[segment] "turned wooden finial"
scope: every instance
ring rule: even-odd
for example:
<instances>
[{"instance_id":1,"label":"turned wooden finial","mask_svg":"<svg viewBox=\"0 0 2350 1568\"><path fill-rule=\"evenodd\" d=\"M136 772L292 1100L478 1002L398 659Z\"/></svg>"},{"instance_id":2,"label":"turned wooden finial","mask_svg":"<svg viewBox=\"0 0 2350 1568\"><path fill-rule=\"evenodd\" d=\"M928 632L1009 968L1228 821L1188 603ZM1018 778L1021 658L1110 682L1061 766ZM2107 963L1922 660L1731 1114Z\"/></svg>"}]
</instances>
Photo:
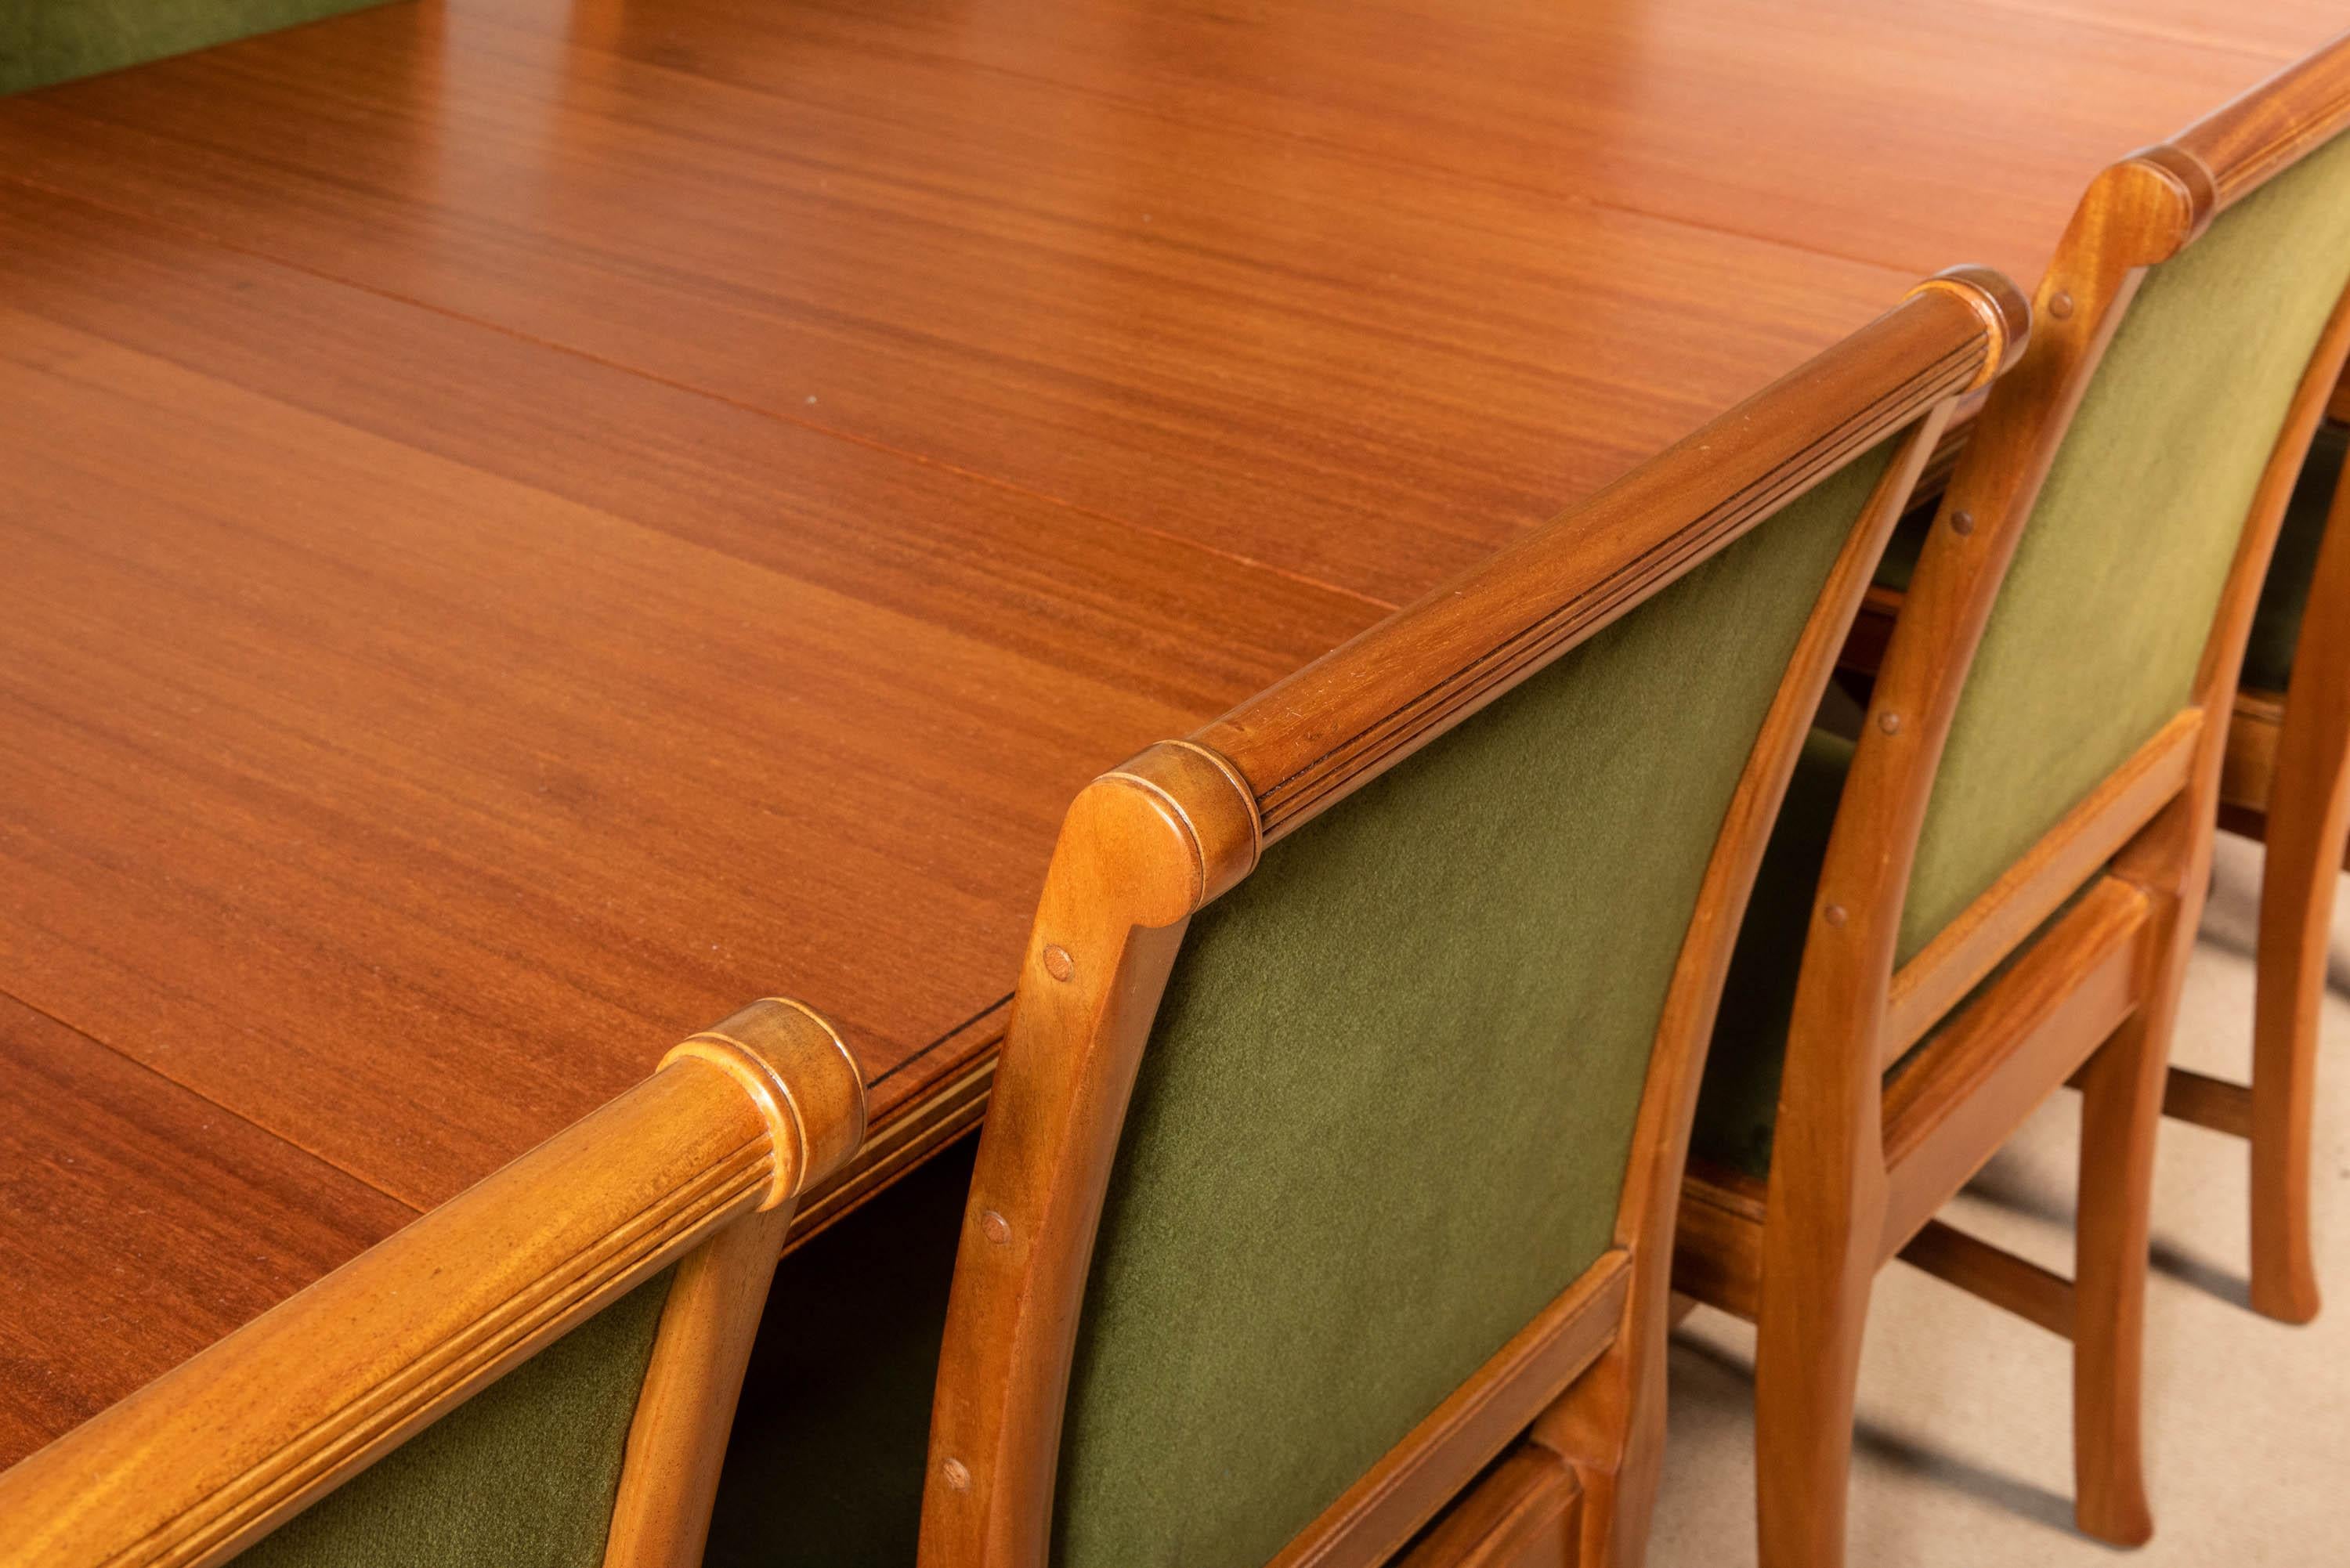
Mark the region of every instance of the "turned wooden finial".
<instances>
[{"instance_id":1,"label":"turned wooden finial","mask_svg":"<svg viewBox=\"0 0 2350 1568\"><path fill-rule=\"evenodd\" d=\"M760 1209L772 1210L839 1168L861 1144L868 1121L862 1070L836 1029L814 1010L785 998L764 998L750 1003L713 1027L689 1037L663 1056L663 1069L684 1057L705 1062L728 1074L744 1089L769 1127L775 1152L773 1180Z\"/></svg>"},{"instance_id":2,"label":"turned wooden finial","mask_svg":"<svg viewBox=\"0 0 2350 1568\"><path fill-rule=\"evenodd\" d=\"M2015 363L2030 339L2032 313L2028 300L2012 281L1996 269L1971 264L1951 266L1915 286L1911 294L1937 292L1951 294L1972 309L1983 322L1991 340L1983 366L1966 390L1985 385Z\"/></svg>"}]
</instances>

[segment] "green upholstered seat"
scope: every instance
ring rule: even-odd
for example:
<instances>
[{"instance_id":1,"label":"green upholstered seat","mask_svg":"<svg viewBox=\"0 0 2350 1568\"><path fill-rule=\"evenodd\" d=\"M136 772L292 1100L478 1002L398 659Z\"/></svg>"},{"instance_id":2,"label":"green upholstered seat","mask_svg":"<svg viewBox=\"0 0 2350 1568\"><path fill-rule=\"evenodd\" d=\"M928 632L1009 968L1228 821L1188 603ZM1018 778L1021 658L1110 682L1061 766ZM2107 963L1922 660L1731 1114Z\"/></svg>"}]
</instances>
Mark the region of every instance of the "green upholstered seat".
<instances>
[{"instance_id":1,"label":"green upholstered seat","mask_svg":"<svg viewBox=\"0 0 2350 1568\"><path fill-rule=\"evenodd\" d=\"M383 0L8 0L0 6L0 96L172 56L376 4Z\"/></svg>"},{"instance_id":2,"label":"green upholstered seat","mask_svg":"<svg viewBox=\"0 0 2350 1568\"><path fill-rule=\"evenodd\" d=\"M1054 1560L1085 1568L1237 1567L1265 1562L1595 1261L1610 1241L1638 1104L1668 985L1727 805L1802 626L1888 453L1880 448L1643 607L1270 850L1255 875L1194 919L1143 1059L1105 1210L1075 1355L1055 1521ZM931 1394L969 1168L966 1161L921 1172L785 1261L738 1417L712 1534L712 1565L908 1563L916 1542Z\"/></svg>"},{"instance_id":3,"label":"green upholstered seat","mask_svg":"<svg viewBox=\"0 0 2350 1568\"><path fill-rule=\"evenodd\" d=\"M2328 423L2320 430L2297 483L2284 518L2245 651L2241 684L2252 689L2281 692L2287 688L2319 548L2346 454L2350 454L2350 429Z\"/></svg>"},{"instance_id":4,"label":"green upholstered seat","mask_svg":"<svg viewBox=\"0 0 2350 1568\"><path fill-rule=\"evenodd\" d=\"M235 1558L238 1568L597 1568L602 1562L626 1440L671 1277L666 1272L639 1287L520 1366Z\"/></svg>"}]
</instances>

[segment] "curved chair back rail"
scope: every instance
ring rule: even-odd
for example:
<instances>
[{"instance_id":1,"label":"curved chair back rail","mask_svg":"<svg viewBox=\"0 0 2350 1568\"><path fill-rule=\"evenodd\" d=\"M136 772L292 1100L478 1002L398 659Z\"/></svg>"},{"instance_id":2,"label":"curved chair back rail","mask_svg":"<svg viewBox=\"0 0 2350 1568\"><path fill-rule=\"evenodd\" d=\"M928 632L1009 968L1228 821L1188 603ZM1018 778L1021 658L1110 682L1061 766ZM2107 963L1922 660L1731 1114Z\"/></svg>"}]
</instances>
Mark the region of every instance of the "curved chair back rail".
<instances>
[{"instance_id":1,"label":"curved chair back rail","mask_svg":"<svg viewBox=\"0 0 2350 1568\"><path fill-rule=\"evenodd\" d=\"M934 1411L920 1547L926 1565L1138 1561L1369 1563L1388 1554L1536 1417L1586 1485L1582 1526L1607 1561L1636 1551L1659 1450L1669 1232L1699 1057L1740 909L1799 741L1885 539L1958 396L1992 378L2022 347L2024 303L1998 275L1964 268L1925 284L1887 316L1512 548L1187 739L1155 745L1084 790L1066 818L1023 966L966 1214ZM1598 1012L1580 1020L1543 971L1592 964L1613 910L1639 924L1640 970L1582 986ZM1521 1251L1531 1260L1502 1290L1450 1271ZM1606 909L1540 892L1606 867ZM1278 1436L1335 1397L1304 1464ZM1430 1370L1411 1343L1421 1329L1450 1361ZM1495 920L1530 882L1527 924ZM1299 1367L1338 1370L1301 1395Z\"/></svg>"},{"instance_id":2,"label":"curved chair back rail","mask_svg":"<svg viewBox=\"0 0 2350 1568\"><path fill-rule=\"evenodd\" d=\"M1681 1239L1684 1288L1758 1319L1758 1499L1764 1568L1842 1563L1853 1392L1871 1279L1897 1253L2074 1339L2077 1521L2087 1533L2128 1545L2152 1532L2141 1468L2138 1395L2153 1137L2171 1019L2204 888L2229 700L2281 514L2350 343L2350 39L2344 38L2183 132L2107 168L2091 184L2035 296L2030 350L1989 395L1926 539L1846 769L1806 909L1764 1195L1752 1178L1710 1168L1691 1181ZM2042 1102L2070 1080L2085 1091L2076 1278L2067 1281L1931 1221L1936 1211Z\"/></svg>"},{"instance_id":3,"label":"curved chair back rail","mask_svg":"<svg viewBox=\"0 0 2350 1568\"><path fill-rule=\"evenodd\" d=\"M798 1004L769 998L679 1045L649 1079L0 1475L0 1532L11 1568L121 1568L217 1563L255 1542L636 1287L684 1260L668 1291L608 1527L616 1563L696 1563L733 1394L794 1198L850 1157L864 1136L865 1092L856 1062L830 1026Z\"/></svg>"}]
</instances>

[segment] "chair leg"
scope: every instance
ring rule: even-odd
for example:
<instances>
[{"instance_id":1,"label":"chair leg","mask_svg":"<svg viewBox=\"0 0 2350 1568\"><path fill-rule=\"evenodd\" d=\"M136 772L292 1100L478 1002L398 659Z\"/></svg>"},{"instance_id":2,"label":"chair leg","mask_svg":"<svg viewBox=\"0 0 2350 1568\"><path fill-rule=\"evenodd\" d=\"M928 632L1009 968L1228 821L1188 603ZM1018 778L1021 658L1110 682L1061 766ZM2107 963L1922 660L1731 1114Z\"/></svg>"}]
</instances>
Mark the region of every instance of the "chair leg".
<instances>
[{"instance_id":1,"label":"chair leg","mask_svg":"<svg viewBox=\"0 0 2350 1568\"><path fill-rule=\"evenodd\" d=\"M2141 1398L2153 1159L2166 1074L2168 1008L2158 1006L2130 1020L2093 1056L2075 1080L2083 1093L2074 1335L2075 1520L2083 1532L2116 1545L2142 1545L2154 1529L2144 1481Z\"/></svg>"},{"instance_id":2,"label":"chair leg","mask_svg":"<svg viewBox=\"0 0 2350 1568\"><path fill-rule=\"evenodd\" d=\"M2297 671L2281 732L2267 813L2258 950L2251 1092L2251 1300L2256 1311L2287 1323L2307 1323L2320 1307L2310 1227L2311 1154L2319 1029L2337 875L2350 832L2350 678L2340 670L2350 650L2332 648L2344 635L2329 626L2310 637L2309 669Z\"/></svg>"},{"instance_id":3,"label":"chair leg","mask_svg":"<svg viewBox=\"0 0 2350 1568\"><path fill-rule=\"evenodd\" d=\"M2299 835L2287 832L2283 847L2272 846L2263 873L2257 965L2251 1104L2251 1303L2257 1312L2285 1323L2304 1324L2316 1317L2321 1303L2311 1238L2311 1162L2317 1050L2339 851L2323 857L2291 851Z\"/></svg>"},{"instance_id":4,"label":"chair leg","mask_svg":"<svg viewBox=\"0 0 2350 1568\"><path fill-rule=\"evenodd\" d=\"M1573 1525L1574 1562L1583 1568L1642 1568L1648 1525L1661 1478L1665 1406L1664 1315L1651 1311L1650 1333L1631 1325L1608 1353L1534 1422L1530 1442L1555 1457L1573 1472L1579 1500Z\"/></svg>"},{"instance_id":5,"label":"chair leg","mask_svg":"<svg viewBox=\"0 0 2350 1568\"><path fill-rule=\"evenodd\" d=\"M1866 1320L1877 1262L1872 1250L1854 1245L1855 1227L1784 1224L1775 1208L1766 1235L1756 1366L1756 1462L1760 1568L1840 1568L1844 1562L1857 1374Z\"/></svg>"},{"instance_id":6,"label":"chair leg","mask_svg":"<svg viewBox=\"0 0 2350 1568\"><path fill-rule=\"evenodd\" d=\"M2350 835L2350 484L2338 486L2313 574L2277 742L2264 825L2267 847L2261 908L2251 1097L2251 1297L2255 1310L2283 1322L2306 1323L2320 1305L2310 1235L2310 1163L2319 1019L2336 877Z\"/></svg>"}]
</instances>

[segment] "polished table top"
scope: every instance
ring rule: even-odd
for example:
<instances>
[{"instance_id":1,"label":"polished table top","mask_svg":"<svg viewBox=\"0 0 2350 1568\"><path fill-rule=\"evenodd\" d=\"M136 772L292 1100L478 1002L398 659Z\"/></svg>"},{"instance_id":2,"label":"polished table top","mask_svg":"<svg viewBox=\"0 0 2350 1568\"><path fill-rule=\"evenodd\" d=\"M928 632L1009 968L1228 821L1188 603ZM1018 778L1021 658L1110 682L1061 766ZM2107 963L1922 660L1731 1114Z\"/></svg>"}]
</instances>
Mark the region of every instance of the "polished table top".
<instances>
[{"instance_id":1,"label":"polished table top","mask_svg":"<svg viewBox=\"0 0 2350 1568\"><path fill-rule=\"evenodd\" d=\"M740 0L413 0L0 104L0 1465L19 1458L629 1085L676 1039L763 992L797 995L837 1019L863 1055L883 1126L920 1114L991 1050L1059 811L1085 779L1158 737L1182 732L1616 474L1890 304L1918 275L1969 259L2033 280L2086 176L2323 42L2341 18L2319 0L1370 0L743 5Z\"/></svg>"}]
</instances>

